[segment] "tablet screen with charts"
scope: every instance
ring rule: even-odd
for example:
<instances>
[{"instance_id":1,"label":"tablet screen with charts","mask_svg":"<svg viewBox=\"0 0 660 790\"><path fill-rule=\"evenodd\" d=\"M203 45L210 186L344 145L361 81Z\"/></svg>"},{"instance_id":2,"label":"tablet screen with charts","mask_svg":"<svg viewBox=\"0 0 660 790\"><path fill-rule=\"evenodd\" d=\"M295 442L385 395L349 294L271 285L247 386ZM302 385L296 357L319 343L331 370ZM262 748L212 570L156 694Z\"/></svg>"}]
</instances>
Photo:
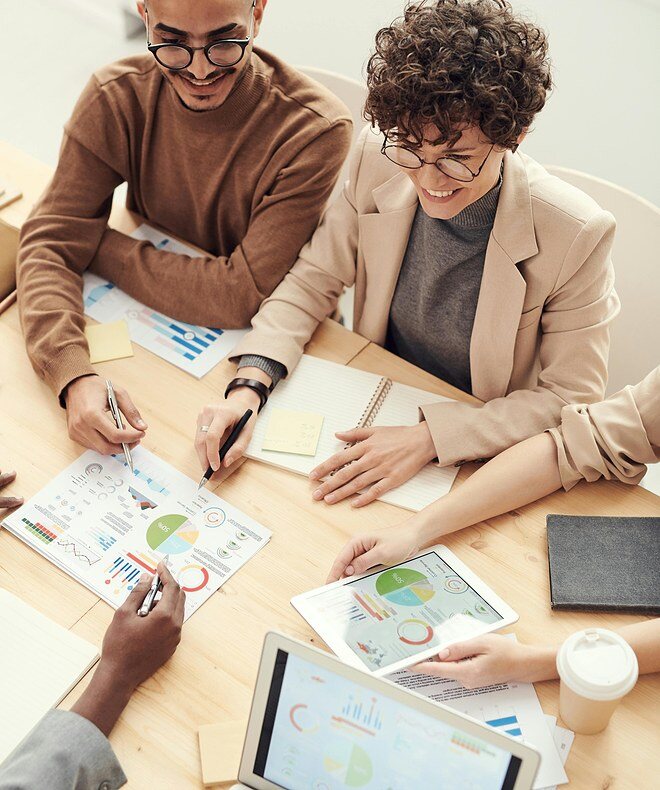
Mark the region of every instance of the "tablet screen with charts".
<instances>
[{"instance_id":1,"label":"tablet screen with charts","mask_svg":"<svg viewBox=\"0 0 660 790\"><path fill-rule=\"evenodd\" d=\"M519 619L517 614L444 546L436 546L412 559L390 568L343 580L295 597L291 603L338 656L351 665L383 675L414 664L435 654L446 645L507 626Z\"/></svg>"}]
</instances>

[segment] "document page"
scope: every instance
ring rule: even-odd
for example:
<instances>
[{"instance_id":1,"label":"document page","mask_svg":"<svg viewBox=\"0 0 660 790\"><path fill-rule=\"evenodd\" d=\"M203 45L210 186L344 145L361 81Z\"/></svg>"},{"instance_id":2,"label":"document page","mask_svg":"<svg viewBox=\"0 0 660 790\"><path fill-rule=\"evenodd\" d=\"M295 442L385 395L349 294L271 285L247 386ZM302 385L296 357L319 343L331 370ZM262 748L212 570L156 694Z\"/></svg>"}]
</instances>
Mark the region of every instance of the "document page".
<instances>
[{"instance_id":1,"label":"document page","mask_svg":"<svg viewBox=\"0 0 660 790\"><path fill-rule=\"evenodd\" d=\"M551 731L548 726L533 685L525 683L504 683L468 690L455 681L403 670L387 677L398 684L446 705L492 727L501 732L527 743L537 749L541 755L541 763L533 787L537 790L569 782Z\"/></svg>"},{"instance_id":2,"label":"document page","mask_svg":"<svg viewBox=\"0 0 660 790\"><path fill-rule=\"evenodd\" d=\"M198 484L141 446L133 450L134 473L130 472L123 457L103 456L88 450L20 508L4 520L5 527L116 608L120 606L145 572L154 573L160 560L169 555L170 570L186 593L186 619L270 539L270 532L253 519L212 493L204 490L197 493Z\"/></svg>"}]
</instances>

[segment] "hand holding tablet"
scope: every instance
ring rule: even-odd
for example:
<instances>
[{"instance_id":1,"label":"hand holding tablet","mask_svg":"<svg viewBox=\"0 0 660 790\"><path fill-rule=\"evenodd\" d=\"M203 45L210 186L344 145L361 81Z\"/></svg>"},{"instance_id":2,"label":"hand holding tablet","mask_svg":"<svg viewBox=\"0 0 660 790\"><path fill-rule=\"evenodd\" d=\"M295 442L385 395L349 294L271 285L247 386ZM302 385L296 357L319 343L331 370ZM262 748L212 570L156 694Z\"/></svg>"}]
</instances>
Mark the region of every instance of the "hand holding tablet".
<instances>
[{"instance_id":1,"label":"hand holding tablet","mask_svg":"<svg viewBox=\"0 0 660 790\"><path fill-rule=\"evenodd\" d=\"M517 621L519 616L445 546L435 546L400 564L361 576L351 577L294 597L291 603L335 653L347 663L380 676L405 668L429 658L450 644L503 628Z\"/></svg>"}]
</instances>

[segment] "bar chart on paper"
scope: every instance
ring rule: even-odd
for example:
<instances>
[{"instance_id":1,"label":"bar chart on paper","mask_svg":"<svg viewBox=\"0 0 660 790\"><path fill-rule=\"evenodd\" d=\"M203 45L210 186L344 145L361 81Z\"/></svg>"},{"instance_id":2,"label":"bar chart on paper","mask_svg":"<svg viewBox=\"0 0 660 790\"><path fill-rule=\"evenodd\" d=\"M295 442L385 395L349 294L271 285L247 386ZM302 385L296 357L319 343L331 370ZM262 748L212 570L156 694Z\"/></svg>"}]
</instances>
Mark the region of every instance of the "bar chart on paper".
<instances>
[{"instance_id":1,"label":"bar chart on paper","mask_svg":"<svg viewBox=\"0 0 660 790\"><path fill-rule=\"evenodd\" d=\"M129 296L112 283L88 272L84 276L83 296L85 314L102 323L126 320L132 341L196 377L201 378L228 354L247 330L227 330L199 326L175 320L152 309ZM160 250L196 257L201 257L198 252L168 237L148 226L142 225L132 234L136 238L148 241Z\"/></svg>"}]
</instances>

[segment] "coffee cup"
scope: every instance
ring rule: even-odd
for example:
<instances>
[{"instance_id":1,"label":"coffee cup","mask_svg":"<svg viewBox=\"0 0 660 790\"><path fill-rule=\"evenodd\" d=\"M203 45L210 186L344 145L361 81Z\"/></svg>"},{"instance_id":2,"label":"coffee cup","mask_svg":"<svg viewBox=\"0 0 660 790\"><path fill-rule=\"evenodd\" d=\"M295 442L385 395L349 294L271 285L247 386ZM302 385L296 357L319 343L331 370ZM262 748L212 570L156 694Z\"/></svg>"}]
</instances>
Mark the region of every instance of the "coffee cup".
<instances>
[{"instance_id":1,"label":"coffee cup","mask_svg":"<svg viewBox=\"0 0 660 790\"><path fill-rule=\"evenodd\" d=\"M638 675L638 665L636 656L629 644L617 634L609 630L600 628L590 628L576 633L567 638L558 651L557 668L560 679L560 716L568 727L580 734L594 734L604 730L620 700L634 688Z\"/></svg>"}]
</instances>

